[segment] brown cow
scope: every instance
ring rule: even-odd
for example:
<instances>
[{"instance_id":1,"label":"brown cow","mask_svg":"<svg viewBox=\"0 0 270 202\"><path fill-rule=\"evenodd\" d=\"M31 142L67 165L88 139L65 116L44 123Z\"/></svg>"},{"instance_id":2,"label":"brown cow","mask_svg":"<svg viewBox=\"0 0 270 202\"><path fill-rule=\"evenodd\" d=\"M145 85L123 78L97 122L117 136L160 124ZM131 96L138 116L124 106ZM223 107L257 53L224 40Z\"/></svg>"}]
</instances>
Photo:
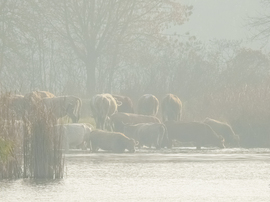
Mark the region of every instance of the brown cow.
<instances>
[{"instance_id":1,"label":"brown cow","mask_svg":"<svg viewBox=\"0 0 270 202\"><path fill-rule=\"evenodd\" d=\"M116 132L112 132L100 130L95 130L90 133L90 150L94 152L98 151L98 149L100 149L110 151L116 153L123 153L126 149L130 152L135 152L135 147L136 143L134 139L129 138L122 133Z\"/></svg>"},{"instance_id":2,"label":"brown cow","mask_svg":"<svg viewBox=\"0 0 270 202\"><path fill-rule=\"evenodd\" d=\"M105 127L107 127L111 128L109 124L110 124L109 120L111 116L117 112L117 108L118 106L116 100L109 94L96 94L91 100L90 105L93 117L94 118L96 123L96 127L99 129L105 129Z\"/></svg>"},{"instance_id":3,"label":"brown cow","mask_svg":"<svg viewBox=\"0 0 270 202\"><path fill-rule=\"evenodd\" d=\"M175 95L171 94L168 94L163 98L161 106L162 114L162 118L163 122L170 121L179 121L181 120L182 108L182 103L180 99Z\"/></svg>"},{"instance_id":4,"label":"brown cow","mask_svg":"<svg viewBox=\"0 0 270 202\"><path fill-rule=\"evenodd\" d=\"M40 101L44 98L51 98L55 97L55 95L47 91L34 91L29 93L28 93L24 95L24 100L25 110L29 112L30 114L31 112L31 110L35 107L36 107L39 102L40 104Z\"/></svg>"},{"instance_id":5,"label":"brown cow","mask_svg":"<svg viewBox=\"0 0 270 202\"><path fill-rule=\"evenodd\" d=\"M118 107L118 112L133 113L134 113L134 110L133 103L130 97L121 95L112 95L115 99L117 101L123 103L119 106Z\"/></svg>"},{"instance_id":6,"label":"brown cow","mask_svg":"<svg viewBox=\"0 0 270 202\"><path fill-rule=\"evenodd\" d=\"M158 111L159 106L159 102L157 98L154 95L150 94L144 94L138 101L138 106L137 108L138 114L149 115L156 116L156 115Z\"/></svg>"},{"instance_id":7,"label":"brown cow","mask_svg":"<svg viewBox=\"0 0 270 202\"><path fill-rule=\"evenodd\" d=\"M214 131L225 139L225 146L228 147L239 147L239 136L235 134L235 133L232 128L228 123L218 121L210 118L206 118L204 121L204 123L205 123L211 127Z\"/></svg>"},{"instance_id":8,"label":"brown cow","mask_svg":"<svg viewBox=\"0 0 270 202\"><path fill-rule=\"evenodd\" d=\"M160 123L139 123L141 124L129 125L125 125L124 129L124 133L125 135L138 141L139 143L138 147L146 146L150 148L153 146L157 149L160 149L164 140L165 142L167 138L167 134L166 127L164 124Z\"/></svg>"},{"instance_id":9,"label":"brown cow","mask_svg":"<svg viewBox=\"0 0 270 202\"><path fill-rule=\"evenodd\" d=\"M114 131L120 132L124 132L124 127L126 124L135 125L133 124L144 123L160 123L160 121L157 117L153 116L141 115L139 114L127 113L117 112L119 113L115 113L111 118L111 124L113 125Z\"/></svg>"},{"instance_id":10,"label":"brown cow","mask_svg":"<svg viewBox=\"0 0 270 202\"><path fill-rule=\"evenodd\" d=\"M28 93L24 95L24 98L28 100L32 98L33 99L38 99L40 100L44 98L51 98L55 97L55 95L47 91L35 91Z\"/></svg>"},{"instance_id":11,"label":"brown cow","mask_svg":"<svg viewBox=\"0 0 270 202\"><path fill-rule=\"evenodd\" d=\"M53 113L57 119L61 118L65 116L69 116L71 118L73 123L77 123L80 118L81 106L81 99L77 97L73 96L58 96L60 97L44 98L41 100L45 107L47 111L49 111Z\"/></svg>"},{"instance_id":12,"label":"brown cow","mask_svg":"<svg viewBox=\"0 0 270 202\"><path fill-rule=\"evenodd\" d=\"M177 140L181 142L191 142L195 145L197 149L199 149L203 146L214 146L222 148L224 148L224 139L213 131L213 129L208 125L204 123L198 122L183 122L169 121L165 123L165 124L167 128L169 141L167 147L171 147L172 145L172 140Z\"/></svg>"}]
</instances>

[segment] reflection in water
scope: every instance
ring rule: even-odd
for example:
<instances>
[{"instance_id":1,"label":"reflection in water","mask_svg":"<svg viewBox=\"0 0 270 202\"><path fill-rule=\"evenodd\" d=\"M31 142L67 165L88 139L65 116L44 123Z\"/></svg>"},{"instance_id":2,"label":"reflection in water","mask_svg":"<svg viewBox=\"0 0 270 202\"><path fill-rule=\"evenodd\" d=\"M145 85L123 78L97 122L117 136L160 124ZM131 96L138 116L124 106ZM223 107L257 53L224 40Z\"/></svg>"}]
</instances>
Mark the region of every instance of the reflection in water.
<instances>
[{"instance_id":1,"label":"reflection in water","mask_svg":"<svg viewBox=\"0 0 270 202\"><path fill-rule=\"evenodd\" d=\"M213 149L195 150L188 148L182 148L168 151L142 150L134 154L119 154L103 153L92 154L75 152L66 156L66 174L64 180L51 181L33 180L0 181L0 201L94 201L269 201L270 197L270 190L269 186L270 182L269 156L270 150L264 149L229 149L217 150Z\"/></svg>"}]
</instances>

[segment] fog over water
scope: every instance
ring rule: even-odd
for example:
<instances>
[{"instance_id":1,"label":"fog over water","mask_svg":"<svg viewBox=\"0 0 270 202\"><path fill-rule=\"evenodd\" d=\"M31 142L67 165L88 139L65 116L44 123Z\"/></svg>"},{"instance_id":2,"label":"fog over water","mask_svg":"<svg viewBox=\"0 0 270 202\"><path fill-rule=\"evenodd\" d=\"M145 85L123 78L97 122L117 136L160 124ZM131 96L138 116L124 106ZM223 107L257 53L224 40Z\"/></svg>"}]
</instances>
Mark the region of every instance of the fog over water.
<instances>
[{"instance_id":1,"label":"fog over water","mask_svg":"<svg viewBox=\"0 0 270 202\"><path fill-rule=\"evenodd\" d=\"M269 149L226 149L220 150L214 149L203 149L199 151L192 148L175 148L172 150L167 150L157 151L142 149L133 154L113 154L101 152L97 154L74 152L66 156L66 174L63 180L51 181L33 181L29 180L3 181L0 182L0 200L3 201L118 201L242 201L269 201L270 197L270 190Z\"/></svg>"}]
</instances>

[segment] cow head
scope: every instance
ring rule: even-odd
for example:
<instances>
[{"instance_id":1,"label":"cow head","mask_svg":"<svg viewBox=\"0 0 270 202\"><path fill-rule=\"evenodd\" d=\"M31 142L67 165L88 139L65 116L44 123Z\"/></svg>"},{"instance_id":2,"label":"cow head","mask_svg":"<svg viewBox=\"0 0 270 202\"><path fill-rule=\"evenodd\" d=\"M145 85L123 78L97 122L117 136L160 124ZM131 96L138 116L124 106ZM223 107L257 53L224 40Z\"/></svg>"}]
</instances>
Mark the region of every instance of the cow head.
<instances>
[{"instance_id":1,"label":"cow head","mask_svg":"<svg viewBox=\"0 0 270 202\"><path fill-rule=\"evenodd\" d=\"M220 148L225 148L225 144L224 146L225 141L223 137L221 136L219 136L218 139L217 146Z\"/></svg>"},{"instance_id":2,"label":"cow head","mask_svg":"<svg viewBox=\"0 0 270 202\"><path fill-rule=\"evenodd\" d=\"M134 153L135 151L135 146L139 144L137 140L136 142L134 139L129 138L126 145L127 150L131 153Z\"/></svg>"}]
</instances>

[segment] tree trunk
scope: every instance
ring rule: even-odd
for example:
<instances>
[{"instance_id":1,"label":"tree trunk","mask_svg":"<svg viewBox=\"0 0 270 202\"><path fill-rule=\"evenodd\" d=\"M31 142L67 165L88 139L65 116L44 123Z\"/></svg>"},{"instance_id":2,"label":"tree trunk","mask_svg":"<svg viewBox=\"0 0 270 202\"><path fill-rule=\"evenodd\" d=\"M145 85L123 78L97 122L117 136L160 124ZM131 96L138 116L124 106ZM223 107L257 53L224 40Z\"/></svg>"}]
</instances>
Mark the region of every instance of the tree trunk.
<instances>
[{"instance_id":1,"label":"tree trunk","mask_svg":"<svg viewBox=\"0 0 270 202\"><path fill-rule=\"evenodd\" d=\"M107 89L108 93L112 93L112 89L113 77L116 70L117 61L118 57L117 59L118 55L118 51L119 45L116 45L116 47L114 53L112 57L112 64L108 72L109 72L109 80L107 85Z\"/></svg>"},{"instance_id":2,"label":"tree trunk","mask_svg":"<svg viewBox=\"0 0 270 202\"><path fill-rule=\"evenodd\" d=\"M87 77L86 84L86 92L87 96L91 98L93 96L96 94L96 72L97 58L98 57L93 54L92 55L88 55L86 62Z\"/></svg>"}]
</instances>

